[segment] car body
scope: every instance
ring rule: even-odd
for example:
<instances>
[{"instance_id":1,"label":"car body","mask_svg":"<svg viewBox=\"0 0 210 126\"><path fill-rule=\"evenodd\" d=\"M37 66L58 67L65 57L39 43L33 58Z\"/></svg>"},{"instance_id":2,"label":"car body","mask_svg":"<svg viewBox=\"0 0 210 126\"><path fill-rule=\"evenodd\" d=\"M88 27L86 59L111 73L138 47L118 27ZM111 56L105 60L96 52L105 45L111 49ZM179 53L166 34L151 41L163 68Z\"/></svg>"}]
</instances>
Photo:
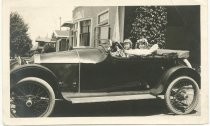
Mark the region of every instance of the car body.
<instances>
[{"instance_id":1,"label":"car body","mask_svg":"<svg viewBox=\"0 0 210 126\"><path fill-rule=\"evenodd\" d=\"M30 64L25 64L12 69L10 74L11 90L11 110L11 115L16 117L35 116L49 116L53 110L55 101L64 99L73 103L101 102L127 100L137 100L141 99L140 96L147 95L156 96L161 95L165 95L168 108L173 112L177 114L187 114L193 110L197 104L200 85L200 76L189 64L186 60L189 56L189 51L173 50L159 49L153 54L145 56L113 57L110 53L111 52L102 46L97 47L99 48L79 48L67 51L39 54L34 55ZM194 96L193 97L192 105L189 110L183 112L179 108L173 107L170 102L170 94L173 89L167 89L177 78L187 80L192 86ZM28 114L28 112L17 112L19 111L24 111L16 106L14 102L19 100L23 105L27 109L36 104L39 105L39 102L45 102L48 106L39 114ZM28 90L24 85L30 82L39 83L38 86L29 86L41 91L40 84L50 97L33 95L29 93L21 93L16 89L21 88ZM181 91L182 94L179 94L179 100L183 100L186 96L186 91ZM16 97L20 95L23 96Z\"/></svg>"}]
</instances>

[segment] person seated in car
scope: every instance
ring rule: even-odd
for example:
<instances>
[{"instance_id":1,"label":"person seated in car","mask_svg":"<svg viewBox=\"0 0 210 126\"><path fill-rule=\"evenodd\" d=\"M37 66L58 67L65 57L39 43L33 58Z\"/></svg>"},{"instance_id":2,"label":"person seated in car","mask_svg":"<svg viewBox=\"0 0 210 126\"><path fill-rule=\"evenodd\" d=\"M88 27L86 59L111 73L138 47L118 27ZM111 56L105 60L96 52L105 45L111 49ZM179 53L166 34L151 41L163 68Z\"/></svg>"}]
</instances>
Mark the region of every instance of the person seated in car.
<instances>
[{"instance_id":1,"label":"person seated in car","mask_svg":"<svg viewBox=\"0 0 210 126\"><path fill-rule=\"evenodd\" d=\"M146 38L142 38L138 40L137 41L135 47L135 49L148 49L149 46L148 42Z\"/></svg>"},{"instance_id":2,"label":"person seated in car","mask_svg":"<svg viewBox=\"0 0 210 126\"><path fill-rule=\"evenodd\" d=\"M123 42L123 47L125 50L129 50L132 49L132 41L129 39L125 39Z\"/></svg>"},{"instance_id":3,"label":"person seated in car","mask_svg":"<svg viewBox=\"0 0 210 126\"><path fill-rule=\"evenodd\" d=\"M124 54L123 49L122 44L121 46L119 42L114 42L110 40L111 45L109 49L107 50L110 50L110 54L115 57L126 57L125 52Z\"/></svg>"},{"instance_id":4,"label":"person seated in car","mask_svg":"<svg viewBox=\"0 0 210 126\"><path fill-rule=\"evenodd\" d=\"M143 38L138 40L137 41L137 42L135 46L135 49L129 50L125 50L126 55L130 55L143 56L147 56L152 54L156 52L159 47L158 44L155 44L150 47L148 41L147 43L147 39Z\"/></svg>"},{"instance_id":5,"label":"person seated in car","mask_svg":"<svg viewBox=\"0 0 210 126\"><path fill-rule=\"evenodd\" d=\"M122 44L125 52L127 50L132 50L132 41L129 39L125 39ZM124 52L125 56L126 57L132 56Z\"/></svg>"}]
</instances>

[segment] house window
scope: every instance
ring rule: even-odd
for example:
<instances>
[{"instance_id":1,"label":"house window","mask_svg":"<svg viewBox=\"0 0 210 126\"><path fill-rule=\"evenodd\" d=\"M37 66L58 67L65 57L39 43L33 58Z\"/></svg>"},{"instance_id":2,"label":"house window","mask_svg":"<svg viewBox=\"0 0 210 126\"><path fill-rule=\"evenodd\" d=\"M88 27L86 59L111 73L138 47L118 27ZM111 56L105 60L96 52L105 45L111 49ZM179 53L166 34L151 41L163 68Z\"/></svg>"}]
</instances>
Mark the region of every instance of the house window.
<instances>
[{"instance_id":1,"label":"house window","mask_svg":"<svg viewBox=\"0 0 210 126\"><path fill-rule=\"evenodd\" d=\"M83 21L79 21L74 24L72 31L69 35L73 37L70 37L70 43L72 40L73 44L73 47L79 47L90 46L90 40L91 24L91 20L81 20Z\"/></svg>"},{"instance_id":2,"label":"house window","mask_svg":"<svg viewBox=\"0 0 210 126\"><path fill-rule=\"evenodd\" d=\"M95 44L96 48L98 45L102 45L107 44L109 43L110 35L110 27L108 26L98 26L100 27L96 27L95 30Z\"/></svg>"},{"instance_id":3,"label":"house window","mask_svg":"<svg viewBox=\"0 0 210 126\"><path fill-rule=\"evenodd\" d=\"M106 11L98 15L98 24L100 25L104 25L108 24L109 18L109 11Z\"/></svg>"},{"instance_id":4,"label":"house window","mask_svg":"<svg viewBox=\"0 0 210 126\"><path fill-rule=\"evenodd\" d=\"M80 41L79 46L90 46L90 28L91 20L83 20L85 21L80 21Z\"/></svg>"}]
</instances>

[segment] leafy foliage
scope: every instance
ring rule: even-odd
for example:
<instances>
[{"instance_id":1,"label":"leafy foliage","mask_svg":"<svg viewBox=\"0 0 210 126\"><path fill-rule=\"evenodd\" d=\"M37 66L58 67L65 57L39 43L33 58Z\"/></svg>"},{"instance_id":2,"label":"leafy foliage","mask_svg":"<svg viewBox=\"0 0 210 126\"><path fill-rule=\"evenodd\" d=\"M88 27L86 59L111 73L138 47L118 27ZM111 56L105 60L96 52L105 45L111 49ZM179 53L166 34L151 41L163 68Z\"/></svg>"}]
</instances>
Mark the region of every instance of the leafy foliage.
<instances>
[{"instance_id":1,"label":"leafy foliage","mask_svg":"<svg viewBox=\"0 0 210 126\"><path fill-rule=\"evenodd\" d=\"M131 29L130 35L129 35L132 40L138 40L144 38L145 38L148 40L149 44L157 44L162 48L164 47L166 39L166 34L167 16L166 7L156 6L140 6L142 7L137 7L135 11L135 17L132 24Z\"/></svg>"},{"instance_id":2,"label":"leafy foliage","mask_svg":"<svg viewBox=\"0 0 210 126\"><path fill-rule=\"evenodd\" d=\"M29 36L27 32L28 32L28 24L26 24L21 16L16 12L11 12L10 15L10 57L19 56L24 56L24 54L28 52L32 46L32 41Z\"/></svg>"}]
</instances>

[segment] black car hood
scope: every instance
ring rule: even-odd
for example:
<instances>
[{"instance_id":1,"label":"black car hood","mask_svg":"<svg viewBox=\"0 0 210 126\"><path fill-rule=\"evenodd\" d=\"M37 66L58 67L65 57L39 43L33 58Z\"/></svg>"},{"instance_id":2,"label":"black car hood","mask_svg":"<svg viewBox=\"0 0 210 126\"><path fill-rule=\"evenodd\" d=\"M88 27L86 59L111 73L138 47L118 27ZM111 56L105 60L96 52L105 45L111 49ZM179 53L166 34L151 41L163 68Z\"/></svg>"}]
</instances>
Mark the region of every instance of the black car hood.
<instances>
[{"instance_id":1,"label":"black car hood","mask_svg":"<svg viewBox=\"0 0 210 126\"><path fill-rule=\"evenodd\" d=\"M85 48L81 49L76 49L68 51L55 52L51 53L37 54L34 56L34 63L90 63L95 64L104 61L106 59L107 55L105 51L105 50L98 48Z\"/></svg>"}]
</instances>

